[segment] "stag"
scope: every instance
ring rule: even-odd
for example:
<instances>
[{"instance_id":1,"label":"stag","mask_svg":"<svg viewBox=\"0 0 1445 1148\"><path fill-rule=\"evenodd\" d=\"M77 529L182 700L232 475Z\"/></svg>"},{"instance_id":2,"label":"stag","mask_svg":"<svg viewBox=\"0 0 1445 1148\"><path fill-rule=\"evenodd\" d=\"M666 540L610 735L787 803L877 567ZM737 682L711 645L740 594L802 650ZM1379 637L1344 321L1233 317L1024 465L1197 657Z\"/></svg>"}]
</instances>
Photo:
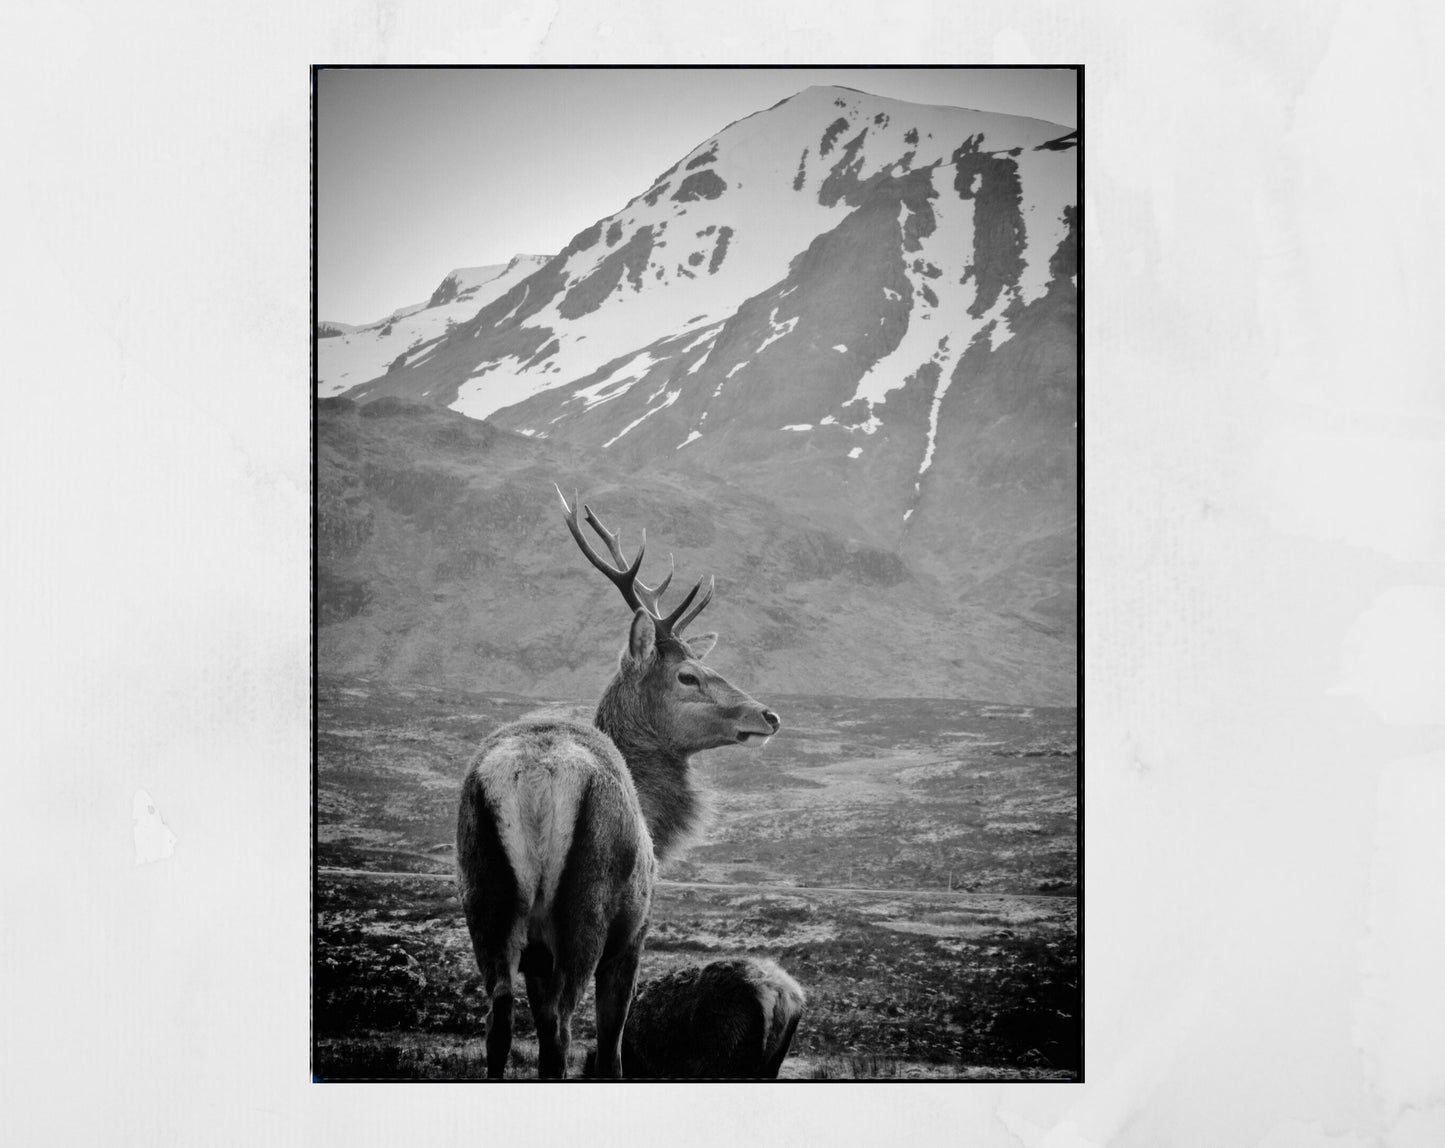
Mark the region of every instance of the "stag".
<instances>
[{"instance_id":1,"label":"stag","mask_svg":"<svg viewBox=\"0 0 1445 1148\"><path fill-rule=\"evenodd\" d=\"M623 1053L630 1076L661 1078L776 1078L790 1048L807 997L798 983L774 962L744 957L684 968L646 982L635 996L623 1040ZM592 1075L593 1059L589 1054L586 1073Z\"/></svg>"},{"instance_id":2,"label":"stag","mask_svg":"<svg viewBox=\"0 0 1445 1148\"><path fill-rule=\"evenodd\" d=\"M726 745L763 743L779 729L779 717L702 663L718 635L684 636L683 632L713 597L713 581L699 598L701 579L672 612L663 615L660 602L673 573L653 589L638 578L647 538L629 563L616 538L586 506L585 520L603 541L612 561L599 556L579 528L577 497L570 505L558 489L567 527L588 561L617 586L633 615L617 671L599 702L592 727L563 720L524 720L498 729L479 747L463 782L457 830L458 888L489 1006L486 1041L488 1077L502 1078L511 1046L514 978L521 971L539 1039L539 1076L564 1077L574 1011L589 982L595 980L598 1076L621 1077L623 1032L633 995L658 863L673 855L696 829L703 809L689 766L693 753Z\"/></svg>"}]
</instances>

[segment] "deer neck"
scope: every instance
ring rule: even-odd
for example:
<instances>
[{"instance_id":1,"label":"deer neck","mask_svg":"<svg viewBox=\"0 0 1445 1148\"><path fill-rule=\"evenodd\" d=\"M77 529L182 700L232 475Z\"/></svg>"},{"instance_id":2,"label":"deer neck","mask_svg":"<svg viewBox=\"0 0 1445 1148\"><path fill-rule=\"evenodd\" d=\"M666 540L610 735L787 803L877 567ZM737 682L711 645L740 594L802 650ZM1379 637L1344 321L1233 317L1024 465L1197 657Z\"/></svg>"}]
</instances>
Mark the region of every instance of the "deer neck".
<instances>
[{"instance_id":1,"label":"deer neck","mask_svg":"<svg viewBox=\"0 0 1445 1148\"><path fill-rule=\"evenodd\" d=\"M642 812L654 844L654 851L659 860L666 860L684 846L699 825L703 811L702 796L692 785L689 755L664 745L648 729L615 720L615 715L599 705L594 724L613 741L624 758L634 782Z\"/></svg>"}]
</instances>

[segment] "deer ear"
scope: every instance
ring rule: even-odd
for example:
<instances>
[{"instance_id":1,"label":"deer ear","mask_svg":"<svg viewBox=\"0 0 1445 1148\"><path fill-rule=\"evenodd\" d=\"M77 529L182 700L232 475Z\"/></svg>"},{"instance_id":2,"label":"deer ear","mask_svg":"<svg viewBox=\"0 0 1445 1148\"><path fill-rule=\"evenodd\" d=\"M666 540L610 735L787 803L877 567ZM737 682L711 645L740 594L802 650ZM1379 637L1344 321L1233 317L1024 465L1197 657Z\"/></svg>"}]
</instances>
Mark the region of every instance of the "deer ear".
<instances>
[{"instance_id":1,"label":"deer ear","mask_svg":"<svg viewBox=\"0 0 1445 1148\"><path fill-rule=\"evenodd\" d=\"M630 631L628 651L631 657L640 662L645 662L651 659L655 651L656 629L652 615L645 609L640 608L635 612Z\"/></svg>"},{"instance_id":2,"label":"deer ear","mask_svg":"<svg viewBox=\"0 0 1445 1148\"><path fill-rule=\"evenodd\" d=\"M694 658L702 661L715 646L719 636L715 631L689 638L687 642L688 649Z\"/></svg>"}]
</instances>

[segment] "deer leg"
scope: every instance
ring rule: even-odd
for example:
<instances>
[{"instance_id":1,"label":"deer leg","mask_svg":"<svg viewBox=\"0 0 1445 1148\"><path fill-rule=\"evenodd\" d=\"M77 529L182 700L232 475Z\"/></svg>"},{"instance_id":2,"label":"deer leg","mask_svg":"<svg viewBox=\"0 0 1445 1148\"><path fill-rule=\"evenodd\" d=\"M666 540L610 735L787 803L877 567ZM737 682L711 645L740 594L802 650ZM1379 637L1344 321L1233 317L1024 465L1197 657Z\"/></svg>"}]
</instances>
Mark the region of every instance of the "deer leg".
<instances>
[{"instance_id":1,"label":"deer leg","mask_svg":"<svg viewBox=\"0 0 1445 1148\"><path fill-rule=\"evenodd\" d=\"M760 1075L765 1078L776 1079L779 1075L781 1067L787 1056L800 1018L795 1015L788 1023L777 1050L764 1065Z\"/></svg>"},{"instance_id":2,"label":"deer leg","mask_svg":"<svg viewBox=\"0 0 1445 1148\"><path fill-rule=\"evenodd\" d=\"M575 1011L577 994L574 981L564 973L558 972L546 977L528 976L528 995L538 1035L538 1076L544 1079L559 1079L566 1077L568 1053L570 1046L572 1016Z\"/></svg>"},{"instance_id":3,"label":"deer leg","mask_svg":"<svg viewBox=\"0 0 1445 1148\"><path fill-rule=\"evenodd\" d=\"M640 938L638 942L603 960L596 969L597 1054L595 1075L600 1078L619 1078L623 1077L622 1060L622 1039L635 988L641 952Z\"/></svg>"},{"instance_id":4,"label":"deer leg","mask_svg":"<svg viewBox=\"0 0 1445 1148\"><path fill-rule=\"evenodd\" d=\"M479 972L483 977L488 1006L486 1027L487 1074L490 1079L503 1078L512 1043L513 985L522 947L522 925L528 909L519 897L515 876L500 835L497 817L475 775L470 775L464 787L457 826L458 888Z\"/></svg>"},{"instance_id":5,"label":"deer leg","mask_svg":"<svg viewBox=\"0 0 1445 1148\"><path fill-rule=\"evenodd\" d=\"M588 981L586 976L577 977L569 974L562 978L558 1000L557 1049L558 1077L566 1077L571 1037L572 1019L577 1006L579 994Z\"/></svg>"},{"instance_id":6,"label":"deer leg","mask_svg":"<svg viewBox=\"0 0 1445 1148\"><path fill-rule=\"evenodd\" d=\"M578 986L587 984L586 970L580 977L575 969L563 963L556 954L540 946L529 946L524 953L521 967L526 978L528 996L538 1035L538 1070L540 1078L562 1078L566 1076L572 1017L576 1007Z\"/></svg>"},{"instance_id":7,"label":"deer leg","mask_svg":"<svg viewBox=\"0 0 1445 1148\"><path fill-rule=\"evenodd\" d=\"M514 1003L511 967L505 960L488 962L485 974L485 987L490 1006L486 1029L487 1075L489 1079L502 1079L510 1052L513 1032L513 1011Z\"/></svg>"},{"instance_id":8,"label":"deer leg","mask_svg":"<svg viewBox=\"0 0 1445 1148\"><path fill-rule=\"evenodd\" d=\"M530 969L524 959L523 969L527 971L529 1000L537 1001L532 1007L539 1038L539 1077L544 1078L565 1078L567 1074L572 1022L580 994L585 991L597 959L596 949L588 943L589 936L566 938L566 943L559 943L548 966Z\"/></svg>"},{"instance_id":9,"label":"deer leg","mask_svg":"<svg viewBox=\"0 0 1445 1148\"><path fill-rule=\"evenodd\" d=\"M484 989L488 1004L488 1012L485 1027L487 1077L491 1079L503 1078L512 1043L514 1002L514 981L518 963L517 944L510 938L501 952L493 951L484 938L483 930L474 923L476 919L468 903L468 917L477 964L483 976Z\"/></svg>"},{"instance_id":10,"label":"deer leg","mask_svg":"<svg viewBox=\"0 0 1445 1148\"><path fill-rule=\"evenodd\" d=\"M524 961L523 967L527 988L528 1000L538 1038L538 1074L541 1079L562 1077L565 1062L558 1058L560 976L554 965L544 968L529 967Z\"/></svg>"}]
</instances>

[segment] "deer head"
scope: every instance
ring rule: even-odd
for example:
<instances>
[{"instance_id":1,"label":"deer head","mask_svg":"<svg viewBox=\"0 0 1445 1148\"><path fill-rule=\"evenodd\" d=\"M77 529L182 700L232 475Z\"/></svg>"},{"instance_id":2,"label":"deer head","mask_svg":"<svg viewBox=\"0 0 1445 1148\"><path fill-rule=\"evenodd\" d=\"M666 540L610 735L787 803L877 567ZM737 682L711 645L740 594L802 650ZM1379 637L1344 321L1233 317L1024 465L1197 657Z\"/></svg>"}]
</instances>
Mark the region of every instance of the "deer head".
<instances>
[{"instance_id":1,"label":"deer head","mask_svg":"<svg viewBox=\"0 0 1445 1148\"><path fill-rule=\"evenodd\" d=\"M669 614L662 614L661 597L672 580L673 569L654 589L638 577L646 546L645 530L636 557L628 562L616 537L576 495L570 505L558 487L567 526L585 557L617 587L634 612L626 648L622 653L617 674L599 706L599 723L629 756L623 742L643 742L679 759L697 751L735 744L761 744L781 727L778 716L702 662L718 640L714 632L685 639L683 631L712 599L716 582L711 578L704 593L701 579ZM606 561L590 545L577 522L579 505L589 525L603 541L613 562Z\"/></svg>"}]
</instances>

